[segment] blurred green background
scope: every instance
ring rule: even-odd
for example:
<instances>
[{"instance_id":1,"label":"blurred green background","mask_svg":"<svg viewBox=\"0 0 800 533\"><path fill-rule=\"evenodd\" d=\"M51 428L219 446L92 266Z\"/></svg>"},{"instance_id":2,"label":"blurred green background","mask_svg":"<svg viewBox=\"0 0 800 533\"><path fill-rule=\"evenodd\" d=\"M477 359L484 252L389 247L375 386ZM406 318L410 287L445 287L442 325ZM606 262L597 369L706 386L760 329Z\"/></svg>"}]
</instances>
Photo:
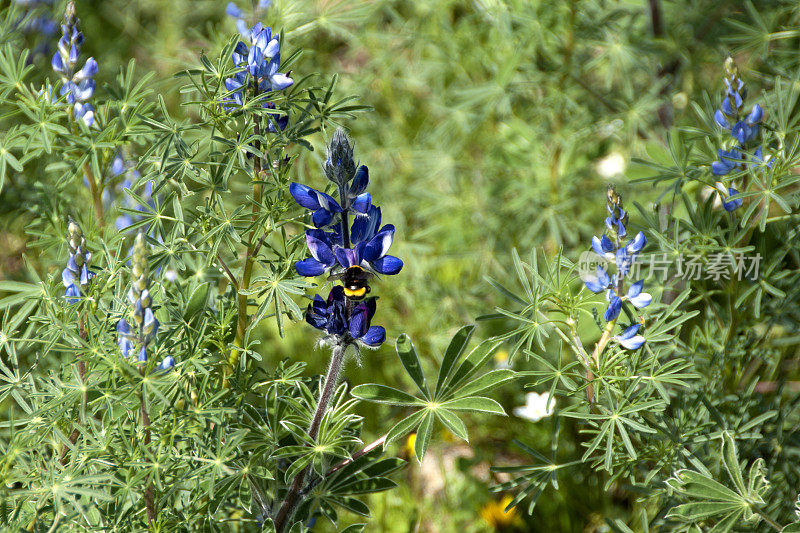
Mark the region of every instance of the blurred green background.
<instances>
[{"instance_id":1,"label":"blurred green background","mask_svg":"<svg viewBox=\"0 0 800 533\"><path fill-rule=\"evenodd\" d=\"M696 121L691 104L722 91L721 63L728 54L734 54L754 95L771 71L770 55L797 49L797 37L774 33L798 26L797 2L597 0L577 1L428 0L424 1L275 0L259 20L285 33L284 55L303 48L293 77L316 73L320 84L339 74L338 97L354 94L373 109L346 125L355 141L357 158L370 167L373 200L383 208L384 220L398 227L393 252L406 262L402 274L373 288L382 300L375 322L386 326L390 340L407 331L429 363L435 360L456 328L508 302L483 279L487 275L514 287L510 250L526 255L533 247L553 255L559 248L575 259L603 225L605 185L614 182L630 202L650 211L660 192L647 185L632 187L629 181L652 172L631 160L664 161L668 134L675 126ZM443 433L422 465L412 462L402 474L410 482L398 490L372 497L375 513L374 530L447 532L510 531L604 531L604 517L627 516L634 502L602 491L602 479L562 479L560 492L543 495L532 516L502 514L501 496L488 492L487 486L504 480L488 467L522 461L510 440L518 438L538 449L548 449L552 428L547 418L535 423L514 416L504 419L471 417L469 446ZM86 39L83 52L99 60L99 86L135 57L139 76L155 71L154 89L165 98L172 116L189 121L196 117L183 104L176 73L198 65L201 52L213 56L236 31L235 20L225 15L225 1L198 0L76 1ZM286 339L279 339L271 321L264 321L264 366L290 355L309 362L312 371L322 371L326 363L305 323L289 325ZM403 375L390 342L346 370L349 382L400 383ZM0 238L0 274L4 279L23 276L20 258L25 247L24 218L5 219ZM301 150L295 179L316 188L324 186L321 164L330 130L314 138L315 152ZM382 421L401 413L364 406L368 435L379 435ZM495 392L509 412L525 401L522 384ZM501 320L481 323L481 338L506 331ZM59 20L62 4L33 6ZM38 268L57 274L59 263L42 257ZM49 55L38 55L42 79L49 74ZM26 38L32 47L46 40L32 33ZM513 368L530 369L524 358L515 359ZM238 6L250 13L252 5L240 0ZM401 445L394 453L409 455Z\"/></svg>"}]
</instances>

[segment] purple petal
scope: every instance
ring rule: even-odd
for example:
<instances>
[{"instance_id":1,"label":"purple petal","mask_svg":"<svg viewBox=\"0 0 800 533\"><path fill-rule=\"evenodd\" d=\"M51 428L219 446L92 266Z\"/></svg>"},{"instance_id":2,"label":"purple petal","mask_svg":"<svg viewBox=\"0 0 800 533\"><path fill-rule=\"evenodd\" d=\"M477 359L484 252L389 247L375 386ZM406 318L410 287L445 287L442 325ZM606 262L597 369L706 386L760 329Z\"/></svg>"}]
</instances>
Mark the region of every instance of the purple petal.
<instances>
[{"instance_id":1,"label":"purple petal","mask_svg":"<svg viewBox=\"0 0 800 533\"><path fill-rule=\"evenodd\" d=\"M350 266L359 265L361 261L358 254L355 249L341 248L336 248L335 252L336 258L341 266L345 268L349 268Z\"/></svg>"},{"instance_id":2,"label":"purple petal","mask_svg":"<svg viewBox=\"0 0 800 533\"><path fill-rule=\"evenodd\" d=\"M331 248L325 232L321 230L308 230L306 233L307 246L314 259L329 267L333 265L335 257Z\"/></svg>"}]
</instances>

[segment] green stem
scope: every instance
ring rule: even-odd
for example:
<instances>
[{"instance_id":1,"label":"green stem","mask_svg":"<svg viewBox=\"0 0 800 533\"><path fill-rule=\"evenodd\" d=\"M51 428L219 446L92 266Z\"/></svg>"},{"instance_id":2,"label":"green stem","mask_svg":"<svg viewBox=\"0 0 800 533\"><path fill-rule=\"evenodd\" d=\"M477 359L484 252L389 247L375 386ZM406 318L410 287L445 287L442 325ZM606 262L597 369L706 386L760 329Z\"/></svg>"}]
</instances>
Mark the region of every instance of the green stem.
<instances>
[{"instance_id":1,"label":"green stem","mask_svg":"<svg viewBox=\"0 0 800 533\"><path fill-rule=\"evenodd\" d=\"M144 493L145 506L149 527L153 528L156 517L156 511L153 482L151 478L146 487ZM140 400L140 404L142 424L145 433L144 440L144 444L147 448L151 441L150 420L146 406L145 397L145 390L143 385ZM140 372L144 375L144 368L140 368Z\"/></svg>"},{"instance_id":2,"label":"green stem","mask_svg":"<svg viewBox=\"0 0 800 533\"><path fill-rule=\"evenodd\" d=\"M262 159L255 155L253 169L253 186L252 227L248 246L246 252L241 282L238 284L237 303L238 311L237 328L234 343L236 347L231 353L228 361L227 376L232 374L238 363L244 343L245 334L248 324L248 317L247 306L248 296L240 291L247 291L250 287L255 259L256 244L255 243L257 231L256 225L261 204L262 190ZM260 137L260 122L257 115L254 119L254 133L256 137ZM254 98L258 96L258 80L253 81ZM261 143L257 138L254 143L257 150L261 151ZM225 386L229 386L227 377L225 378Z\"/></svg>"}]
</instances>

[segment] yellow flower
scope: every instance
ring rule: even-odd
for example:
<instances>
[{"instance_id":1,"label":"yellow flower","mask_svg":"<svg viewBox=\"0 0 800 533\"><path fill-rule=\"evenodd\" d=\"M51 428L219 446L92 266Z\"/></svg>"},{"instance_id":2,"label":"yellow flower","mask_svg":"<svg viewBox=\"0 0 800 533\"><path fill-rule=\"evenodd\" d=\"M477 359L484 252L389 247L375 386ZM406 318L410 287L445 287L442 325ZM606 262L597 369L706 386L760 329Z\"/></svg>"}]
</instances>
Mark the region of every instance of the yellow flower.
<instances>
[{"instance_id":1,"label":"yellow flower","mask_svg":"<svg viewBox=\"0 0 800 533\"><path fill-rule=\"evenodd\" d=\"M508 351L504 350L498 350L494 355L495 364L497 368L509 368L510 366L508 361L509 357Z\"/></svg>"},{"instance_id":2,"label":"yellow flower","mask_svg":"<svg viewBox=\"0 0 800 533\"><path fill-rule=\"evenodd\" d=\"M505 509L513 500L512 495L505 495L498 501L491 501L485 504L481 510L480 514L484 521L496 530L506 530L521 525L522 521L515 506L506 513Z\"/></svg>"},{"instance_id":3,"label":"yellow flower","mask_svg":"<svg viewBox=\"0 0 800 533\"><path fill-rule=\"evenodd\" d=\"M406 440L403 450L405 455L409 458L415 457L415 446L417 433L411 433Z\"/></svg>"}]
</instances>

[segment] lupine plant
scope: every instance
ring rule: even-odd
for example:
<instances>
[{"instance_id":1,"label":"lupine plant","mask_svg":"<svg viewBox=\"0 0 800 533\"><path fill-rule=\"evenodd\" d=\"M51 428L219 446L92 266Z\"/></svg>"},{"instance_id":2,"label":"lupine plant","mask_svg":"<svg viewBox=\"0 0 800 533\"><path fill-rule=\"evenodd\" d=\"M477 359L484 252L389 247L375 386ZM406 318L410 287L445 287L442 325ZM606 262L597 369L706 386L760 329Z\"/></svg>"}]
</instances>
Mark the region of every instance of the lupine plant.
<instances>
[{"instance_id":1,"label":"lupine plant","mask_svg":"<svg viewBox=\"0 0 800 533\"><path fill-rule=\"evenodd\" d=\"M0 7L0 531L431 531L470 533L537 531L797 531L800 513L798 366L798 148L800 8L796 2L578 0L258 1L85 2L16 0Z\"/></svg>"},{"instance_id":2,"label":"lupine plant","mask_svg":"<svg viewBox=\"0 0 800 533\"><path fill-rule=\"evenodd\" d=\"M726 98L717 112L697 108L699 118L714 116L708 127L725 129L718 153L707 140L716 134L696 127L686 130L687 145L699 145L694 155L673 153L678 168L654 166L655 172L647 181L670 184L662 194L663 204L638 205L638 220L623 205L621 194L608 188L606 234L591 239L592 252L579 256L540 260L536 249L526 264L515 252L513 259L523 292L519 294L495 280L491 282L514 300L515 306L485 318L506 318L516 324L501 337L514 341L513 351L525 354L529 389L545 389L554 409L550 450L534 449L521 438L516 444L533 459L528 465L497 465L495 471L513 476L494 490L517 490L508 508L520 505L532 512L545 489L562 489L575 475L595 479L605 489L637 502L629 519L607 518L606 523L613 531L796 531L797 470L786 465L785 450L797 447L797 398L782 368L795 355L794 341L777 341L783 328L792 328L796 296L795 244L784 239L787 224L796 219L797 201L794 171L797 129L781 121L796 106L798 91L778 82L766 105L755 104L746 116L741 114L745 86L730 58L725 63ZM709 180L730 174L742 188L710 186ZM600 308L592 293L605 293L605 301ZM760 130L769 133L757 143ZM722 199L706 194L710 188Z\"/></svg>"},{"instance_id":3,"label":"lupine plant","mask_svg":"<svg viewBox=\"0 0 800 533\"><path fill-rule=\"evenodd\" d=\"M479 394L511 378L513 371L480 373L495 344L461 355L469 335L459 334L444 358L436 403L381 385L363 384L352 392L346 371L369 357L360 348L378 349L389 336L396 337L400 364L429 397L422 367L407 337L373 324L379 296L367 294L401 272L404 262L389 253L395 226L381 224L381 209L372 202L367 167L355 163L353 143L338 125L364 109L347 97L336 100L336 78L321 86L286 49L286 37L256 21L242 42L233 37L210 57L198 51L197 65L178 73L189 118L176 119L132 64L100 89L98 62L91 58L78 68L85 37L80 28L79 6L69 1L52 67L59 79L53 81L6 45L2 57L3 80L4 112L19 119L3 139L25 143L26 156L3 161L14 171L12 191L28 168L44 173L34 209L53 209L29 222L30 248L55 261L41 273L31 264L28 281L3 281L3 325L0 400L11 408L0 439L0 523L14 530L304 531L322 518L337 528L342 510L367 518L370 509L359 496L396 487L389 475L405 464L388 446L423 424L416 457L424 459L435 417L465 439L466 427L456 413L485 412L504 415L502 406ZM365 444L360 399L396 405L398 419L384 423L384 436ZM338 200L303 183L312 180L297 163L330 138L322 171L334 187ZM294 323L329 350L275 358ZM306 367L330 359L325 376L306 372ZM314 278L327 297L308 294Z\"/></svg>"}]
</instances>

